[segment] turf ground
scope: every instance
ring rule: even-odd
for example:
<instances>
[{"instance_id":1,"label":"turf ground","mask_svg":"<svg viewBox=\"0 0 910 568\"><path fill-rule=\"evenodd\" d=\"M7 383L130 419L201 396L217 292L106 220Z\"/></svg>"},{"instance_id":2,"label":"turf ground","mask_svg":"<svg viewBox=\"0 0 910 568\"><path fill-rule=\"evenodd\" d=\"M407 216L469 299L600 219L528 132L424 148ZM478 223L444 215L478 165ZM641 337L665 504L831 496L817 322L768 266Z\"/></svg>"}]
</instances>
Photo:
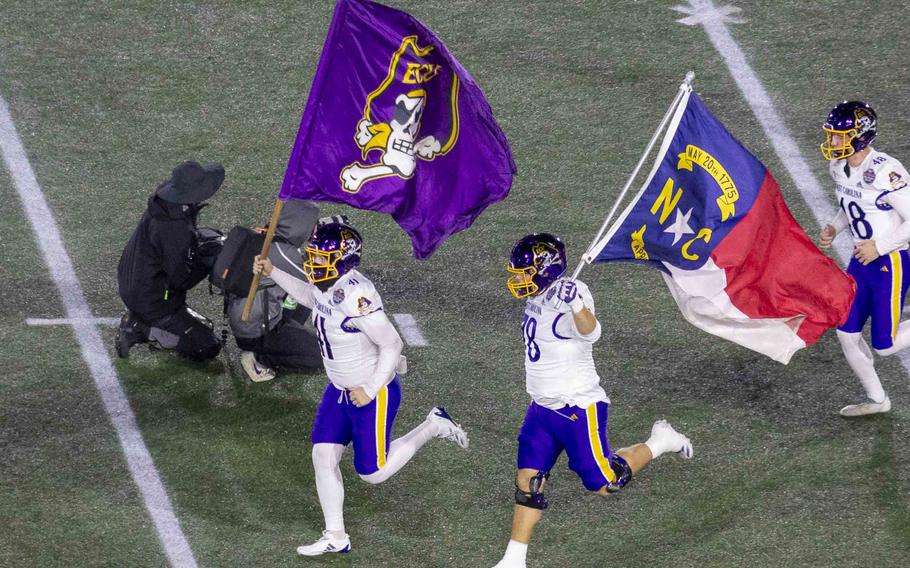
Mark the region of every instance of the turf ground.
<instances>
[{"instance_id":1,"label":"turf ground","mask_svg":"<svg viewBox=\"0 0 910 568\"><path fill-rule=\"evenodd\" d=\"M272 383L254 385L242 378L236 352L202 367L142 349L116 367L195 557L201 566L484 567L496 563L509 536L516 435L526 405L518 324L523 308L506 292L504 266L510 243L532 229L563 234L576 258L588 242L687 70L697 71L695 87L715 114L774 171L795 216L814 235L813 218L702 29L680 25L672 2L410 0L394 2L434 28L482 86L512 146L519 171L510 196L422 263L411 259L408 240L389 218L346 210L366 237L365 272L376 281L390 310L415 314L431 346L406 349L411 367L396 431L403 434L440 401L470 430L473 445L467 453L433 442L400 474L379 488L360 483L345 459L347 525L356 549L351 555L304 561L293 555L294 546L317 536L322 525L309 456L308 430L326 378L320 374L283 376ZM620 495L605 500L587 495L562 460L550 481L551 504L530 548L532 567L910 566L910 400L906 371L895 357L877 363L895 408L889 415L847 422L836 411L861 393L830 333L786 367L694 329L682 320L657 273L635 266L597 266L581 274L594 293L605 332L594 353L611 400L611 441L614 448L644 439L654 418L666 417L695 441L696 460L659 459ZM264 221L278 187L332 11L332 2L130 2L6 0L0 10L0 93L8 102L33 168L53 210L93 312L106 318L119 314L115 264L152 188L181 159L219 160L227 167L228 178L203 222L225 228ZM62 318L63 308L7 174L0 182L0 566L162 566L167 562L70 329L28 327L25 318ZM830 106L845 98L867 98L879 112L879 148L910 162L906 6L888 2L797 2L738 3L747 22L730 27L823 184L827 173L817 149L819 125ZM217 304L200 290L193 303L214 316Z\"/></svg>"}]
</instances>

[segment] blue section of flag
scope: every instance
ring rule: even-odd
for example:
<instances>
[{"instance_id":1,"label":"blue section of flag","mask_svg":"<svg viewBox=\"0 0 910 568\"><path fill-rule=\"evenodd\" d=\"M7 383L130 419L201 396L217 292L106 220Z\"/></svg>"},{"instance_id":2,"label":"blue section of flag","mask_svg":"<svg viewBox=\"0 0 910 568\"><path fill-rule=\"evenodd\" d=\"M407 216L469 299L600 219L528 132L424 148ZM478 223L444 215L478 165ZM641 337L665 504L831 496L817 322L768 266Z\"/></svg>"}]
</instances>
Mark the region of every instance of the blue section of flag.
<instances>
[{"instance_id":1,"label":"blue section of flag","mask_svg":"<svg viewBox=\"0 0 910 568\"><path fill-rule=\"evenodd\" d=\"M707 109L693 91L685 103L686 107L667 151L649 185L627 209L612 237L596 258L594 262L633 261L657 263L665 262L682 269L693 270L703 266L714 249L750 210L766 177L766 169Z\"/></svg>"}]
</instances>

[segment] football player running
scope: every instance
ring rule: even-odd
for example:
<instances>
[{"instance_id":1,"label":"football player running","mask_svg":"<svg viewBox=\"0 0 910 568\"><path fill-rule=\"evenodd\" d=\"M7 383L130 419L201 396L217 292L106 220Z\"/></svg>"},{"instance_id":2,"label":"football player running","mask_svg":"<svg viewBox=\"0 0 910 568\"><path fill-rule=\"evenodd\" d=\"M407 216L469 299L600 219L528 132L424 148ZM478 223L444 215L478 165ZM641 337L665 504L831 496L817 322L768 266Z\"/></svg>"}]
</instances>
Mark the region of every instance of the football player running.
<instances>
[{"instance_id":1,"label":"football player running","mask_svg":"<svg viewBox=\"0 0 910 568\"><path fill-rule=\"evenodd\" d=\"M835 218L820 231L819 247L827 250L838 233L849 228L854 244L854 252L846 271L856 280L857 292L847 321L837 329L837 335L848 364L860 380L868 401L843 407L840 412L845 418L888 412L892 406L874 367L873 355L862 335L862 328L871 316L871 344L878 355L891 355L910 345L910 327L900 319L908 284L908 241L910 237L910 191L907 187L910 176L898 160L871 147L876 135L877 116L869 104L856 101L844 101L833 108L823 126L826 138L820 149L829 162L829 171L835 183L839 209Z\"/></svg>"},{"instance_id":2,"label":"football player running","mask_svg":"<svg viewBox=\"0 0 910 568\"><path fill-rule=\"evenodd\" d=\"M567 453L569 466L581 479L586 489L604 496L617 491L652 460L667 452L677 453L686 458L693 457L692 443L664 420L655 421L648 441L614 451L609 447L607 436L609 399L601 386L592 355L592 346L601 336L601 327L595 315L592 297L585 283L562 277L567 267L565 248L559 237L544 233L535 233L524 237L512 249L508 271L512 275L506 285L516 298L527 298L522 327L525 354L526 388L532 399L519 434L515 502L511 537L504 555L495 568L525 567L528 544L534 527L548 505L544 490L551 469L563 451Z\"/></svg>"},{"instance_id":3,"label":"football player running","mask_svg":"<svg viewBox=\"0 0 910 568\"><path fill-rule=\"evenodd\" d=\"M464 430L440 407L433 408L425 421L400 438L390 441L401 396L400 378L397 372L403 342L383 310L382 301L372 282L356 269L361 259L362 237L348 224L330 223L316 228L305 245L306 259L302 267L308 283L272 266L268 259L255 258L253 271L269 277L300 303L310 308L329 382L317 410L312 432L312 457L318 496L325 519L325 530L315 543L298 547L297 553L304 556L350 552L352 543L345 529L343 515L344 488L339 464L346 446L353 443L355 470L363 480L371 484L381 483L399 471L427 441L434 437L445 438L464 448L468 447L468 438Z\"/></svg>"}]
</instances>

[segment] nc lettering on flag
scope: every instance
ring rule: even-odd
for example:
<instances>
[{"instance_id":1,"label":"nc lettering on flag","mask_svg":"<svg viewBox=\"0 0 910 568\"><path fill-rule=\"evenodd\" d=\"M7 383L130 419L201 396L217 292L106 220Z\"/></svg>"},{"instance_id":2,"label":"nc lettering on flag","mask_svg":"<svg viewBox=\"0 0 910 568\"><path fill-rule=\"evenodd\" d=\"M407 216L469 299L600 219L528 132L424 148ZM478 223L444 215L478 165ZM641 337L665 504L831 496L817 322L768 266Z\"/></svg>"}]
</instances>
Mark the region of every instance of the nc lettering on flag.
<instances>
[{"instance_id":1,"label":"nc lettering on flag","mask_svg":"<svg viewBox=\"0 0 910 568\"><path fill-rule=\"evenodd\" d=\"M789 213L775 180L764 165L734 138L690 90L682 99L665 136L656 163L642 189L603 238L585 255L588 262L631 261L648 263L660 268L673 296L686 319L697 327L786 363L797 350L815 343L826 330L845 322L856 290L854 281L816 247Z\"/></svg>"},{"instance_id":2,"label":"nc lettering on flag","mask_svg":"<svg viewBox=\"0 0 910 568\"><path fill-rule=\"evenodd\" d=\"M390 214L411 237L415 257L426 258L451 234L469 227L488 205L507 197L515 169L509 145L479 87L436 35L408 13L365 0L338 0L278 198L296 198L345 203L355 207Z\"/></svg>"}]
</instances>

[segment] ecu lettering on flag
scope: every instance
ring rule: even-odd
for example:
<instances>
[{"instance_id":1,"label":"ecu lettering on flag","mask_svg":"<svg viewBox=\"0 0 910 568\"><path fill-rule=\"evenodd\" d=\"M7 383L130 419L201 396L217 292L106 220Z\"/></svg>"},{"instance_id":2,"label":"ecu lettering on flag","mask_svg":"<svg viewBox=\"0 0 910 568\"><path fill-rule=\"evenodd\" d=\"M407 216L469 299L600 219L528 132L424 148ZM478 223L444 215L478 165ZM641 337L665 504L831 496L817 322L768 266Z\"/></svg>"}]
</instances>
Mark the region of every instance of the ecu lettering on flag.
<instances>
[{"instance_id":1,"label":"ecu lettering on flag","mask_svg":"<svg viewBox=\"0 0 910 568\"><path fill-rule=\"evenodd\" d=\"M672 295L686 320L703 330L746 347L786 364L795 352L816 342L825 331L846 321L855 292L855 282L815 246L789 212L774 178L763 164L726 130L690 88L676 108L652 170L642 188L606 233L585 255L586 262L630 261L650 264L660 269Z\"/></svg>"},{"instance_id":2,"label":"ecu lettering on flag","mask_svg":"<svg viewBox=\"0 0 910 568\"><path fill-rule=\"evenodd\" d=\"M411 238L414 256L425 259L450 235L469 227L485 208L507 196L516 169L506 137L495 120L486 98L472 77L431 30L405 12L366 0L338 0L279 194L281 201L294 198L344 203L354 207L390 214Z\"/></svg>"}]
</instances>

